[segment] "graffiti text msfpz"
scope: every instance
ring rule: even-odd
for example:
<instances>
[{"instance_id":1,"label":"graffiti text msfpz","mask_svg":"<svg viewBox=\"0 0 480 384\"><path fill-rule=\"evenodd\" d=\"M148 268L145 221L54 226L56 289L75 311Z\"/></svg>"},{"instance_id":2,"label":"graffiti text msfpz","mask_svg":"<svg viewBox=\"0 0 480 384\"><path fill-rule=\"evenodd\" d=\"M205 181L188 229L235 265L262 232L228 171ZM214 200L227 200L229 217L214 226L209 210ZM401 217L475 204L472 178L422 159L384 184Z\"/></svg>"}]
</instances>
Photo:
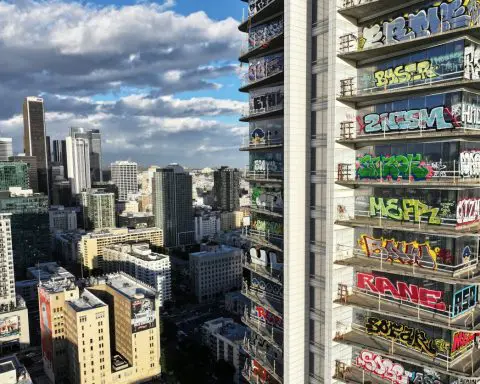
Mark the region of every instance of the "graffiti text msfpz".
<instances>
[{"instance_id":1,"label":"graffiti text msfpz","mask_svg":"<svg viewBox=\"0 0 480 384\"><path fill-rule=\"evenodd\" d=\"M434 129L439 130L455 128L461 126L460 118L453 113L450 108L442 106L431 108L415 109L381 113L382 114L374 113L368 114L362 117L358 117L357 120L360 126L360 132L365 132L365 134L384 132L425 129Z\"/></svg>"},{"instance_id":2,"label":"graffiti text msfpz","mask_svg":"<svg viewBox=\"0 0 480 384\"><path fill-rule=\"evenodd\" d=\"M434 249L431 248L428 242L422 243L414 242L396 241L393 239L379 238L379 239L371 237L367 235L362 235L358 243L368 258L378 256L384 260L393 263L397 263L405 265L416 265L423 268L437 270L437 259L440 255L441 251L438 247Z\"/></svg>"},{"instance_id":3,"label":"graffiti text msfpz","mask_svg":"<svg viewBox=\"0 0 480 384\"><path fill-rule=\"evenodd\" d=\"M464 1L462 0L444 0L427 9L422 9L396 18L390 21L385 21L362 29L362 36L359 41L359 49L377 47L428 36L438 33L465 27L477 22L479 6L477 0Z\"/></svg>"},{"instance_id":4,"label":"graffiti text msfpz","mask_svg":"<svg viewBox=\"0 0 480 384\"><path fill-rule=\"evenodd\" d=\"M394 180L403 179L407 180L412 179L419 181L422 180L426 180L430 174L430 170L422 159L422 154L416 154L395 155L387 156L374 156L366 154L357 158L356 172L358 179L390 179Z\"/></svg>"},{"instance_id":5,"label":"graffiti text msfpz","mask_svg":"<svg viewBox=\"0 0 480 384\"><path fill-rule=\"evenodd\" d=\"M388 278L367 273L358 273L357 275L357 288L366 291L379 295L386 296L391 296L396 299L421 305L422 306L442 311L446 311L446 304L442 302L443 292L429 289L412 284L409 284L398 280L395 285Z\"/></svg>"},{"instance_id":6,"label":"graffiti text msfpz","mask_svg":"<svg viewBox=\"0 0 480 384\"><path fill-rule=\"evenodd\" d=\"M405 371L402 365L393 362L373 352L366 350L362 350L356 360L356 364L364 370L372 373L384 379L386 379L393 384L409 384L409 372Z\"/></svg>"},{"instance_id":7,"label":"graffiti text msfpz","mask_svg":"<svg viewBox=\"0 0 480 384\"><path fill-rule=\"evenodd\" d=\"M433 224L438 225L442 223L442 218L439 216L440 208L432 207L416 199L386 199L379 197L372 197L370 199L370 216L374 217L380 215L385 218L402 221L412 221L418 223L427 219L429 224Z\"/></svg>"},{"instance_id":8,"label":"graffiti text msfpz","mask_svg":"<svg viewBox=\"0 0 480 384\"><path fill-rule=\"evenodd\" d=\"M377 335L394 341L403 345L414 349L431 357L435 357L440 354L448 355L449 344L442 339L435 339L431 338L422 330L410 327L405 324L398 323L385 319L379 319L375 317L369 317L366 321L366 332L371 335Z\"/></svg>"}]
</instances>

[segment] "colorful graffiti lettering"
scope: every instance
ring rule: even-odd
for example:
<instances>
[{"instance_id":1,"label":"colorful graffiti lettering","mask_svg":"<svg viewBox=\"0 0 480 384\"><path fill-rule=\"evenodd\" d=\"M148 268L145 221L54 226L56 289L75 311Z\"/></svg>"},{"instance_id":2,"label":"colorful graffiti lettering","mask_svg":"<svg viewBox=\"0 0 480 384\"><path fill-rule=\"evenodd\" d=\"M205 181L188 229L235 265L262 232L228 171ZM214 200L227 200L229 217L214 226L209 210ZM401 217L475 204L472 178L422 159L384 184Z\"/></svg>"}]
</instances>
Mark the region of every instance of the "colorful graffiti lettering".
<instances>
[{"instance_id":1,"label":"colorful graffiti lettering","mask_svg":"<svg viewBox=\"0 0 480 384\"><path fill-rule=\"evenodd\" d=\"M480 177L480 151L475 150L473 151L466 151L460 153L460 175L463 177Z\"/></svg>"},{"instance_id":2,"label":"colorful graffiti lettering","mask_svg":"<svg viewBox=\"0 0 480 384\"><path fill-rule=\"evenodd\" d=\"M379 238L380 239L373 238L367 235L362 235L358 242L367 257L380 256L383 260L406 265L412 265L414 264L424 268L436 270L437 268L437 259L440 252L440 248L432 249L427 242L421 244L415 241L411 242L397 241L393 239Z\"/></svg>"},{"instance_id":3,"label":"colorful graffiti lettering","mask_svg":"<svg viewBox=\"0 0 480 384\"><path fill-rule=\"evenodd\" d=\"M441 353L447 353L449 351L439 350L435 339L428 337L425 331L407 326L407 325L384 319L380 319L373 317L369 317L365 322L366 332L371 335L375 335L395 341L406 346L414 349L431 357L435 357Z\"/></svg>"},{"instance_id":4,"label":"colorful graffiti lettering","mask_svg":"<svg viewBox=\"0 0 480 384\"><path fill-rule=\"evenodd\" d=\"M273 222L262 220L254 220L252 224L252 228L259 231L266 232L273 234L282 235L283 233L283 226L281 223Z\"/></svg>"},{"instance_id":5,"label":"colorful graffiti lettering","mask_svg":"<svg viewBox=\"0 0 480 384\"><path fill-rule=\"evenodd\" d=\"M412 178L417 181L421 180L425 180L430 173L430 171L423 160L421 154L412 154L385 156L378 156L376 157L366 154L357 158L356 174L358 179L391 179L395 180L400 179L404 179L408 180Z\"/></svg>"},{"instance_id":6,"label":"colorful graffiti lettering","mask_svg":"<svg viewBox=\"0 0 480 384\"><path fill-rule=\"evenodd\" d=\"M433 6L413 12L397 17L390 21L385 21L362 29L362 36L359 40L359 49L378 47L427 36L438 33L465 27L477 22L479 6L477 0L472 0L463 2L463 0L449 0L451 1L431 2Z\"/></svg>"},{"instance_id":7,"label":"colorful graffiti lettering","mask_svg":"<svg viewBox=\"0 0 480 384\"><path fill-rule=\"evenodd\" d=\"M274 326L279 328L283 328L283 320L279 317L273 314L264 308L260 306L256 306L256 316L267 324L271 326Z\"/></svg>"},{"instance_id":8,"label":"colorful graffiti lettering","mask_svg":"<svg viewBox=\"0 0 480 384\"><path fill-rule=\"evenodd\" d=\"M458 119L449 109L443 106L440 106L429 109L425 108L382 113L381 114L375 113L368 114L361 118L357 119L360 125L361 130L368 134L382 132L398 131L405 130L430 129L434 129L438 130L449 129L459 126Z\"/></svg>"},{"instance_id":9,"label":"colorful graffiti lettering","mask_svg":"<svg viewBox=\"0 0 480 384\"><path fill-rule=\"evenodd\" d=\"M254 186L252 190L252 203L258 207L260 207L274 210L283 208L283 200L281 191L270 190L266 190L266 189L262 187Z\"/></svg>"},{"instance_id":10,"label":"colorful graffiti lettering","mask_svg":"<svg viewBox=\"0 0 480 384\"><path fill-rule=\"evenodd\" d=\"M418 80L424 80L430 78L434 78L438 76L429 60L425 60L417 63L412 63L405 65L400 65L383 70L379 70L374 73L375 80L375 86L382 87L394 84L400 84Z\"/></svg>"},{"instance_id":11,"label":"colorful graffiti lettering","mask_svg":"<svg viewBox=\"0 0 480 384\"><path fill-rule=\"evenodd\" d=\"M456 213L457 219L457 226L470 225L476 223L480 220L480 198L475 198L471 199L466 199L462 200L457 203L457 209Z\"/></svg>"},{"instance_id":12,"label":"colorful graffiti lettering","mask_svg":"<svg viewBox=\"0 0 480 384\"><path fill-rule=\"evenodd\" d=\"M261 278L253 277L251 280L251 284L252 288L263 293L267 293L272 294L279 296L282 294L282 287L276 284L265 280Z\"/></svg>"},{"instance_id":13,"label":"colorful graffiti lettering","mask_svg":"<svg viewBox=\"0 0 480 384\"><path fill-rule=\"evenodd\" d=\"M414 384L443 384L443 383L437 373L433 371L430 369L425 368L423 372L411 372L409 375L409 383Z\"/></svg>"},{"instance_id":14,"label":"colorful graffiti lettering","mask_svg":"<svg viewBox=\"0 0 480 384\"><path fill-rule=\"evenodd\" d=\"M367 273L357 272L357 288L366 291L379 295L387 296L391 296L396 299L405 301L441 311L446 311L446 304L441 301L443 297L443 292L441 291L432 290L412 284L408 284L398 280L395 285L388 278Z\"/></svg>"},{"instance_id":15,"label":"colorful graffiti lettering","mask_svg":"<svg viewBox=\"0 0 480 384\"><path fill-rule=\"evenodd\" d=\"M409 373L404 369L402 365L395 363L388 359L386 359L376 353L366 350L362 350L356 360L356 364L363 369L372 373L382 378L386 379L393 384L408 384L408 379Z\"/></svg>"},{"instance_id":16,"label":"colorful graffiti lettering","mask_svg":"<svg viewBox=\"0 0 480 384\"><path fill-rule=\"evenodd\" d=\"M394 220L405 221L421 222L422 219L428 218L428 223L437 225L441 224L442 220L439 216L439 208L431 207L424 203L416 199L386 199L379 197L372 197L370 199L370 216L376 216L380 214L383 217Z\"/></svg>"},{"instance_id":17,"label":"colorful graffiti lettering","mask_svg":"<svg viewBox=\"0 0 480 384\"><path fill-rule=\"evenodd\" d=\"M453 333L451 351L452 357L460 354L473 344L474 341L476 337L476 333L458 332Z\"/></svg>"},{"instance_id":18,"label":"colorful graffiti lettering","mask_svg":"<svg viewBox=\"0 0 480 384\"><path fill-rule=\"evenodd\" d=\"M277 110L283 107L284 97L284 93L283 86L278 87L274 87L262 90L258 92L251 92L250 97L249 106L250 114L257 114L263 112L267 112Z\"/></svg>"}]
</instances>

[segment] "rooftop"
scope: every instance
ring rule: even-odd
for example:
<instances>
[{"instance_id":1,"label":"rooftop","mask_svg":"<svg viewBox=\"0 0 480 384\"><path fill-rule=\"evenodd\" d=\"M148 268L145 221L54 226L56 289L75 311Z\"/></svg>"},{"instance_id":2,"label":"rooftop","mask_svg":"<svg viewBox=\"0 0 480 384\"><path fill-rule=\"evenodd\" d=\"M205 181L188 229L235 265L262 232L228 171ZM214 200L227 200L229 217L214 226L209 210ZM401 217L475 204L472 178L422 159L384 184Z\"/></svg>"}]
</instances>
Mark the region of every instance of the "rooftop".
<instances>
[{"instance_id":1,"label":"rooftop","mask_svg":"<svg viewBox=\"0 0 480 384\"><path fill-rule=\"evenodd\" d=\"M109 286L115 290L128 298L132 300L140 299L145 297L154 299L156 296L156 291L151 287L137 280L122 272L117 273L108 274L101 277L97 279L97 284L105 284Z\"/></svg>"},{"instance_id":2,"label":"rooftop","mask_svg":"<svg viewBox=\"0 0 480 384\"><path fill-rule=\"evenodd\" d=\"M102 307L107 305L97 297L86 289L82 293L78 299L67 301L70 306L77 312L79 312L87 310Z\"/></svg>"},{"instance_id":3,"label":"rooftop","mask_svg":"<svg viewBox=\"0 0 480 384\"><path fill-rule=\"evenodd\" d=\"M190 256L198 258L212 256L217 255L221 256L220 255L236 251L241 252L240 248L238 248L230 246L223 244L219 244L221 245L212 245L210 249L198 252L191 253Z\"/></svg>"},{"instance_id":4,"label":"rooftop","mask_svg":"<svg viewBox=\"0 0 480 384\"><path fill-rule=\"evenodd\" d=\"M76 288L75 282L73 280L65 279L61 279L57 280L49 280L41 281L39 286L43 287L47 292L52 293L62 292L66 290L68 291Z\"/></svg>"},{"instance_id":5,"label":"rooftop","mask_svg":"<svg viewBox=\"0 0 480 384\"><path fill-rule=\"evenodd\" d=\"M32 384L32 381L28 372L25 367L21 364L15 355L10 355L12 356L7 356L0 358L0 377L2 381L2 384ZM3 377L3 374L7 373L14 370L16 371L16 381L13 382L9 381L7 377Z\"/></svg>"},{"instance_id":6,"label":"rooftop","mask_svg":"<svg viewBox=\"0 0 480 384\"><path fill-rule=\"evenodd\" d=\"M123 213L119 215L122 217L137 218L148 217L154 217L153 213L151 212L123 212Z\"/></svg>"},{"instance_id":7,"label":"rooftop","mask_svg":"<svg viewBox=\"0 0 480 384\"><path fill-rule=\"evenodd\" d=\"M61 280L74 280L75 276L64 268L60 266L55 262L47 262L45 263L40 263L35 267L31 267L27 269L29 275L31 275L34 279L39 280L52 280L56 281Z\"/></svg>"},{"instance_id":8,"label":"rooftop","mask_svg":"<svg viewBox=\"0 0 480 384\"><path fill-rule=\"evenodd\" d=\"M115 251L127 253L127 254L142 260L149 261L158 261L164 259L169 259L168 255L161 254L152 252L148 243L139 243L135 244L114 244L104 248L115 250Z\"/></svg>"},{"instance_id":9,"label":"rooftop","mask_svg":"<svg viewBox=\"0 0 480 384\"><path fill-rule=\"evenodd\" d=\"M141 228L137 229L121 228L112 228L104 229L97 231L85 234L85 237L92 238L97 238L113 236L132 234L136 234L153 232L160 231L160 229L155 227L150 228Z\"/></svg>"}]
</instances>

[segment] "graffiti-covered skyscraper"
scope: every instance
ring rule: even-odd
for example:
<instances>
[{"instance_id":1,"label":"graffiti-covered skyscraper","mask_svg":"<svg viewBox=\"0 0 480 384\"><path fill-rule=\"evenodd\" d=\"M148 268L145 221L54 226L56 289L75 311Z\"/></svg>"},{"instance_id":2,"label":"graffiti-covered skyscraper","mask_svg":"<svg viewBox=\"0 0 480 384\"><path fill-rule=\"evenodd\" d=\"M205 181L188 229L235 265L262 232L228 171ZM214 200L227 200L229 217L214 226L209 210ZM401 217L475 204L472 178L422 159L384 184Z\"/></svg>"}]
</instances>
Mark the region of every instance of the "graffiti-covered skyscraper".
<instances>
[{"instance_id":1,"label":"graffiti-covered skyscraper","mask_svg":"<svg viewBox=\"0 0 480 384\"><path fill-rule=\"evenodd\" d=\"M478 1L463 2L459 0L400 2L389 0L364 1L347 0L339 2L339 12L330 12L344 28L337 38L334 83L329 83L336 94L329 97L329 124L336 136L330 141L333 151L328 167L335 175L335 184L326 182L333 200L332 220L335 227L333 241L327 240L327 258L333 254L333 277L330 288L334 302L328 302L332 316L329 322L335 334L328 353L334 366L334 378L340 382L388 381L398 383L457 383L476 382L480 377L480 352L475 341L480 316L476 307L478 300L478 236L480 225L480 138L478 44L475 33L480 23L480 5Z\"/></svg>"}]
</instances>

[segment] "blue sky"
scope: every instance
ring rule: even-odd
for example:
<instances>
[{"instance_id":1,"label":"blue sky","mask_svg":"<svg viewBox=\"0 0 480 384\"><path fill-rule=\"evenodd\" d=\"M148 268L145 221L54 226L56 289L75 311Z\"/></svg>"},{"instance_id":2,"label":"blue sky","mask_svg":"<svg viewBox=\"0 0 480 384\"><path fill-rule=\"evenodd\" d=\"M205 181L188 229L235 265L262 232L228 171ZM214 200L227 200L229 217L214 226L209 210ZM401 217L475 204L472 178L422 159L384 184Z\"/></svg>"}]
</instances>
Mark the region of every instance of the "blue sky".
<instances>
[{"instance_id":1,"label":"blue sky","mask_svg":"<svg viewBox=\"0 0 480 384\"><path fill-rule=\"evenodd\" d=\"M248 128L237 120L246 103L246 96L238 92L241 72L237 59L244 37L237 29L245 3L239 0L168 0L156 1L112 0L79 1L67 0L28 0L0 1L0 94L5 102L0 107L0 135L14 138L14 150L21 152L23 128L21 106L24 96L41 96L45 99L47 131L52 138L61 139L67 135L70 126L101 128L103 135L104 166L115 160L130 159L144 165L163 165L173 161L192 167L228 165L245 166L247 157L237 150Z\"/></svg>"}]
</instances>

